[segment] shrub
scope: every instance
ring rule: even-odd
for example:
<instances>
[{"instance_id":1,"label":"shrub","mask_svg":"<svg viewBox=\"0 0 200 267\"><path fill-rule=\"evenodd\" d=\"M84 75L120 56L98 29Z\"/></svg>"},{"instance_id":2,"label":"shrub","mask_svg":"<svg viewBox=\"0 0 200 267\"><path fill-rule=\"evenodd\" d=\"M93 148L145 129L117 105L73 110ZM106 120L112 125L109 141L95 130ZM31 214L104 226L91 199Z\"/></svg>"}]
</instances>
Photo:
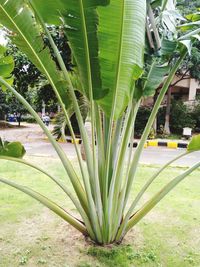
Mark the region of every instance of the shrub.
<instances>
[{"instance_id":1,"label":"shrub","mask_svg":"<svg viewBox=\"0 0 200 267\"><path fill-rule=\"evenodd\" d=\"M195 132L200 132L200 98L197 103L194 108L194 109L191 114L193 119L195 120Z\"/></svg>"},{"instance_id":2,"label":"shrub","mask_svg":"<svg viewBox=\"0 0 200 267\"><path fill-rule=\"evenodd\" d=\"M171 110L170 115L170 129L172 134L176 134L181 135L184 127L188 127L192 128L195 132L200 132L200 99L193 109L188 106L181 100L172 100ZM135 127L135 135L136 137L140 137L145 127L151 112L152 108L150 107L142 107L144 106L140 107L138 112ZM157 118L157 133L163 136L163 132L162 128L164 127L165 121L166 107L161 107L158 113ZM163 138L165 138L164 135Z\"/></svg>"},{"instance_id":3,"label":"shrub","mask_svg":"<svg viewBox=\"0 0 200 267\"><path fill-rule=\"evenodd\" d=\"M151 113L152 108L150 107L143 107L143 106L139 108L135 124L135 136L137 137L141 137L141 136L143 132L149 117Z\"/></svg>"},{"instance_id":4,"label":"shrub","mask_svg":"<svg viewBox=\"0 0 200 267\"><path fill-rule=\"evenodd\" d=\"M170 128L172 132L173 133L178 134L182 134L183 128L185 127L189 127L193 129L195 128L195 120L193 116L192 115L191 109L186 105L182 102L184 101L177 100L179 101L172 101L171 111L170 122Z\"/></svg>"}]
</instances>

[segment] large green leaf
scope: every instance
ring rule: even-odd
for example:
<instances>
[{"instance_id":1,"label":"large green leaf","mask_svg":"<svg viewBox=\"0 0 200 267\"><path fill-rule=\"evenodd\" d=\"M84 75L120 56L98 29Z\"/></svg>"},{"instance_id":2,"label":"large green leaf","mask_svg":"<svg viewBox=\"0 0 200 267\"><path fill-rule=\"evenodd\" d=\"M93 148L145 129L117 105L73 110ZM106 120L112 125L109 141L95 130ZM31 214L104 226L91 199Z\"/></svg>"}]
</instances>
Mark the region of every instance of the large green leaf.
<instances>
[{"instance_id":1,"label":"large green leaf","mask_svg":"<svg viewBox=\"0 0 200 267\"><path fill-rule=\"evenodd\" d=\"M200 12L196 12L196 13L186 15L186 18L189 20L194 22L200 20Z\"/></svg>"},{"instance_id":2,"label":"large green leaf","mask_svg":"<svg viewBox=\"0 0 200 267\"><path fill-rule=\"evenodd\" d=\"M136 84L135 92L134 97L137 100L141 99L141 97L146 97L153 96L155 93L157 88L161 85L164 80L165 76L168 74L169 70L170 69L168 65L160 65L155 59L150 66L147 66L146 69L145 74L140 78Z\"/></svg>"},{"instance_id":3,"label":"large green leaf","mask_svg":"<svg viewBox=\"0 0 200 267\"><path fill-rule=\"evenodd\" d=\"M57 1L57 14L58 18L62 16L65 22L67 35L75 60L77 64L83 87L83 90L88 97L90 89L92 84L94 99L102 98L110 89L109 95L103 99L100 103L105 112L109 115L111 111L114 93L117 91L117 98L116 117L121 115L130 99L133 78L136 79L141 75L143 66L144 39L145 33L146 5L146 1L132 1L128 0L124 1L111 1L110 5L106 7L98 7L99 21L99 46L97 36L98 18L96 10L97 6L109 4L109 1L97 0L70 0L66 1L62 0L58 0L45 2L46 1L33 0L36 7L45 21L49 23L55 21L56 13L51 10ZM99 55L100 53L101 62L99 66Z\"/></svg>"},{"instance_id":4,"label":"large green leaf","mask_svg":"<svg viewBox=\"0 0 200 267\"><path fill-rule=\"evenodd\" d=\"M184 31L188 31L189 30L194 29L195 25L197 27L199 27L200 23L200 21L196 21L194 22L186 23L179 26L177 27L180 28L184 33Z\"/></svg>"},{"instance_id":5,"label":"large green leaf","mask_svg":"<svg viewBox=\"0 0 200 267\"><path fill-rule=\"evenodd\" d=\"M37 0L33 0L35 6L40 14L43 18L45 22L50 23L61 23L60 17L64 21L66 33L73 55L77 65L82 85L82 91L88 98L90 95L89 91L92 90L93 95L94 99L98 99L103 97L108 91L102 89L99 61L98 56L99 49L98 48L97 30L98 22L98 18L96 10L97 5L105 5L110 2L106 0L69 0L67 1L63 0L45 1Z\"/></svg>"},{"instance_id":6,"label":"large green leaf","mask_svg":"<svg viewBox=\"0 0 200 267\"><path fill-rule=\"evenodd\" d=\"M130 98L133 86L133 81L138 79L141 75L143 70L143 60L145 41L146 6L146 1L142 0L112 0L109 6L105 8L103 7L98 8L99 18L99 39L100 59L100 63L102 75L103 88L109 88L109 94L99 102L102 107L109 117L110 116L114 96L116 93L116 103L115 118L120 117L130 100Z\"/></svg>"},{"instance_id":7,"label":"large green leaf","mask_svg":"<svg viewBox=\"0 0 200 267\"><path fill-rule=\"evenodd\" d=\"M167 39L163 39L161 43L161 47L160 54L161 56L167 58L167 59L171 58L171 57L174 53L176 49L177 45L177 41L172 41Z\"/></svg>"},{"instance_id":8,"label":"large green leaf","mask_svg":"<svg viewBox=\"0 0 200 267\"><path fill-rule=\"evenodd\" d=\"M42 73L46 75L50 82L53 87L57 87L57 89L64 103L68 102L66 91L67 93L67 88L64 84L62 74L57 68L55 63L51 57L49 49L45 46L42 35L41 30L37 23L31 10L28 6L23 0L14 0L16 1L8 0L0 0L0 23L1 23L12 32L11 38L13 42L17 45L20 50L27 55L30 60L35 64Z\"/></svg>"},{"instance_id":9,"label":"large green leaf","mask_svg":"<svg viewBox=\"0 0 200 267\"><path fill-rule=\"evenodd\" d=\"M25 154L26 152L24 146L19 142L3 142L0 137L0 156L5 156L17 158L22 158Z\"/></svg>"},{"instance_id":10,"label":"large green leaf","mask_svg":"<svg viewBox=\"0 0 200 267\"><path fill-rule=\"evenodd\" d=\"M63 14L66 25L66 33L70 43L71 48L79 70L80 76L85 94L89 97L89 90L92 81L93 96L95 100L103 97L106 92L102 88L100 69L98 54L98 45L97 32L98 18L94 4L95 1L88 0L84 1L79 0L77 4L77 0L68 0L66 5L67 11Z\"/></svg>"},{"instance_id":11,"label":"large green leaf","mask_svg":"<svg viewBox=\"0 0 200 267\"><path fill-rule=\"evenodd\" d=\"M14 69L14 61L12 56L6 56L2 58L0 58L0 76L5 77L9 76L12 72Z\"/></svg>"},{"instance_id":12,"label":"large green leaf","mask_svg":"<svg viewBox=\"0 0 200 267\"><path fill-rule=\"evenodd\" d=\"M64 13L66 9L66 6L70 7L71 3L67 1L61 0L50 0L46 1L36 0L32 0L32 1L35 5L46 23L58 25L62 24L61 23L62 12L63 13ZM93 5L94 6L102 5L103 6L109 4L110 0L90 0L90 1ZM78 1L75 2L75 6L77 6Z\"/></svg>"},{"instance_id":13,"label":"large green leaf","mask_svg":"<svg viewBox=\"0 0 200 267\"><path fill-rule=\"evenodd\" d=\"M7 49L5 49L7 48L1 45L0 46L0 57L1 59L4 55Z\"/></svg>"},{"instance_id":14,"label":"large green leaf","mask_svg":"<svg viewBox=\"0 0 200 267\"><path fill-rule=\"evenodd\" d=\"M135 97L136 99L140 99L142 96L146 97L154 95L156 90L163 82L165 78L168 74L170 70L170 66L168 62L170 61L170 60L174 55L176 53L180 52L183 48L184 45L187 49L189 53L190 53L192 46L192 41L190 40L176 41L172 41L167 39L163 39L161 43L161 48L158 54L153 56L153 57L148 55L148 59L145 68L145 72L136 84Z\"/></svg>"},{"instance_id":15,"label":"large green leaf","mask_svg":"<svg viewBox=\"0 0 200 267\"><path fill-rule=\"evenodd\" d=\"M193 137L188 146L187 149L189 152L196 151L200 150L200 135L197 135Z\"/></svg>"},{"instance_id":16,"label":"large green leaf","mask_svg":"<svg viewBox=\"0 0 200 267\"><path fill-rule=\"evenodd\" d=\"M14 61L12 56L5 56L6 50L6 48L5 47L0 45L0 76L4 78L4 80L11 85L12 85L13 81L12 73L14 69ZM2 90L5 91L6 89L4 85L1 85Z\"/></svg>"},{"instance_id":17,"label":"large green leaf","mask_svg":"<svg viewBox=\"0 0 200 267\"><path fill-rule=\"evenodd\" d=\"M147 77L142 90L143 92L143 96L151 96L155 94L155 91L163 81L166 75L168 74L169 70L169 66L161 66L154 62L151 67L148 73L148 77Z\"/></svg>"},{"instance_id":18,"label":"large green leaf","mask_svg":"<svg viewBox=\"0 0 200 267\"><path fill-rule=\"evenodd\" d=\"M37 10L40 14L46 23L50 24L59 25L61 24L61 12L64 12L64 4L62 0L49 0L47 1L35 0L30 1L33 2L35 7L37 8Z\"/></svg>"}]
</instances>

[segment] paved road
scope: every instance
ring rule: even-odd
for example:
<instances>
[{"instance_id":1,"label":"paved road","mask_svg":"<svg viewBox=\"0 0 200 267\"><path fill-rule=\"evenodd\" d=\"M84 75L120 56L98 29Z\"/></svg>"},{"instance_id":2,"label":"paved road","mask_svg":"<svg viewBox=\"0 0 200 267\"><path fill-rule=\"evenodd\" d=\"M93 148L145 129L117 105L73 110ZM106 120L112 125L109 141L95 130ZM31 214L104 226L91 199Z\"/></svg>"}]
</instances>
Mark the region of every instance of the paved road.
<instances>
[{"instance_id":1,"label":"paved road","mask_svg":"<svg viewBox=\"0 0 200 267\"><path fill-rule=\"evenodd\" d=\"M151 164L162 165L166 163L186 151L185 149L177 149L157 148L150 147L145 149L144 150L142 154L140 162L143 164ZM45 142L43 142L39 143L25 144L26 149L27 151L27 155L50 157L57 157L56 153L52 148L50 144ZM173 163L174 166L191 166L198 162L200 159L200 152L195 152ZM72 159L76 157L75 151L73 145L69 143L65 144L61 144L61 145L69 157Z\"/></svg>"},{"instance_id":2,"label":"paved road","mask_svg":"<svg viewBox=\"0 0 200 267\"><path fill-rule=\"evenodd\" d=\"M140 162L146 164L155 164L162 165L168 162L179 155L185 152L187 150L185 149L174 149L160 148L162 147L156 148L150 147L146 149L145 149L142 155ZM200 161L200 152L194 152L178 160L171 165L178 166L191 166Z\"/></svg>"},{"instance_id":3,"label":"paved road","mask_svg":"<svg viewBox=\"0 0 200 267\"><path fill-rule=\"evenodd\" d=\"M24 125L27 127L7 130L0 130L0 136L10 141L17 140L21 141L24 145L27 151L27 155L31 156L57 157L56 153L49 142L46 140L44 135L38 126L34 124L32 125ZM155 147L149 147L144 150L140 162L144 164L153 164L160 165L164 164L177 156L182 153L184 153L185 149L170 149L159 147L153 148ZM196 163L200 160L200 152L195 152L175 162L173 165L178 166L190 166ZM73 144L67 143L64 144L60 144L66 152L68 156L72 159L76 156Z\"/></svg>"}]
</instances>

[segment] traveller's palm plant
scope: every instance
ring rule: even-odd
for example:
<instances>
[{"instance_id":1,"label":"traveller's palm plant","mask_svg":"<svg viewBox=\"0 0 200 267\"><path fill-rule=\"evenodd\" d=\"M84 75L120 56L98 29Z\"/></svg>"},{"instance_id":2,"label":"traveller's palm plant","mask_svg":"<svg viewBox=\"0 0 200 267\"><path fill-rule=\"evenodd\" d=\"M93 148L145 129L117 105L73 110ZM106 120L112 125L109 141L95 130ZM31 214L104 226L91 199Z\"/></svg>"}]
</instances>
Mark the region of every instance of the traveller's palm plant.
<instances>
[{"instance_id":1,"label":"traveller's palm plant","mask_svg":"<svg viewBox=\"0 0 200 267\"><path fill-rule=\"evenodd\" d=\"M166 29L157 31L157 27L153 19L154 13L164 12L169 1L124 0L52 0L48 1L34 0L0 0L0 21L11 33L13 42L21 49L46 77L54 90L64 114L68 126L75 145L81 175L79 176L69 159L37 114L21 95L9 85L0 69L0 83L14 94L34 117L49 139L61 160L74 189L74 194L69 190L66 184L40 168L20 158L9 157L2 151L1 158L28 165L44 173L58 184L72 201L83 220L78 220L56 204L42 195L28 188L17 184L4 178L0 178L0 182L7 184L22 191L41 202L85 235L89 235L92 240L99 244L105 244L121 241L126 233L137 223L170 191L182 180L200 165L200 163L195 165L168 183L165 187L142 206L138 208L138 203L150 185L157 177L171 162L167 164L149 179L131 204L130 200L130 191L137 173L138 165L141 153L152 126L154 120L168 87L187 52L191 39L198 31L188 33L181 41L174 36L169 37L164 34ZM80 92L88 99L90 112L92 135L90 143L81 114L72 81L58 50L47 28L47 24L64 25L66 35L70 45L78 74L81 82ZM157 87L163 83L162 87L137 149L133 155L128 143L132 145L134 134L134 125L140 101L144 96L153 95ZM75 137L66 107L72 103L79 126L86 156L86 164L82 161L79 149L75 141ZM44 44L43 37L44 33L48 38L60 68L58 69L51 57L50 51ZM200 148L200 140L196 136L192 141L184 155ZM149 43L145 44L145 32L147 32ZM169 39L161 39L162 35Z\"/></svg>"}]
</instances>

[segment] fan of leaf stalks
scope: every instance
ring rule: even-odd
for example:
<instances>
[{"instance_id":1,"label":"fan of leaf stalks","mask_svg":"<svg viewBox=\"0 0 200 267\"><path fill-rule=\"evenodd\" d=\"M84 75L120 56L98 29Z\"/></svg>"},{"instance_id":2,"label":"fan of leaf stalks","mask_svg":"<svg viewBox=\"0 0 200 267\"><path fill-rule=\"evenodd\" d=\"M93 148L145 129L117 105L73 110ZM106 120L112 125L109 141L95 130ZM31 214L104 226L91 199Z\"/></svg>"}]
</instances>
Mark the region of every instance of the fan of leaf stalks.
<instances>
[{"instance_id":1,"label":"fan of leaf stalks","mask_svg":"<svg viewBox=\"0 0 200 267\"><path fill-rule=\"evenodd\" d=\"M59 186L71 200L82 218L80 220L71 215L53 201L27 187L15 183L6 178L1 177L0 182L11 186L25 193L39 201L54 212L79 231L88 236L95 242L102 245L121 241L128 231L133 227L147 214L181 181L193 171L200 166L200 162L173 179L141 207L140 202L145 192L163 170L174 161L169 162L150 178L137 194L134 200L130 202L130 193L136 177L140 158L143 148L165 94L174 76L182 61L190 49L193 42L199 38L199 29L193 31L194 22L187 24L187 33L179 24L179 33L175 23L182 23L182 18L175 10L172 1L120 0L51 0L47 1L35 0L0 0L0 22L10 33L10 39L35 65L46 78L56 94L74 143L80 170L78 174L67 156L38 115L29 104L12 86L12 79L11 75L14 65L12 58L5 55L5 48L0 47L0 81L2 89L11 91L16 98L23 104L32 115L45 133L58 155L66 171L66 182L62 182L46 171L23 159L22 148L19 143L16 147L17 152L13 153L13 144L1 144L0 151L1 159L14 161L20 164L24 164L45 174ZM72 75L68 73L62 58L48 30L48 25L62 26L70 46L75 64L74 70L79 78L80 84L79 88L74 88ZM134 134L134 126L137 113L142 98L154 95L155 91L162 83L162 86L138 146L133 156L132 149ZM86 97L89 105L91 125L91 140L88 136L75 93L77 89ZM82 160L79 148L75 141L75 135L69 118L68 109L72 104L78 122L85 151L86 163ZM173 161L200 148L200 137L196 136L191 142L187 151ZM44 45L43 36L48 39L58 64L53 61L49 48ZM73 193L68 188L68 178L73 186Z\"/></svg>"}]
</instances>

